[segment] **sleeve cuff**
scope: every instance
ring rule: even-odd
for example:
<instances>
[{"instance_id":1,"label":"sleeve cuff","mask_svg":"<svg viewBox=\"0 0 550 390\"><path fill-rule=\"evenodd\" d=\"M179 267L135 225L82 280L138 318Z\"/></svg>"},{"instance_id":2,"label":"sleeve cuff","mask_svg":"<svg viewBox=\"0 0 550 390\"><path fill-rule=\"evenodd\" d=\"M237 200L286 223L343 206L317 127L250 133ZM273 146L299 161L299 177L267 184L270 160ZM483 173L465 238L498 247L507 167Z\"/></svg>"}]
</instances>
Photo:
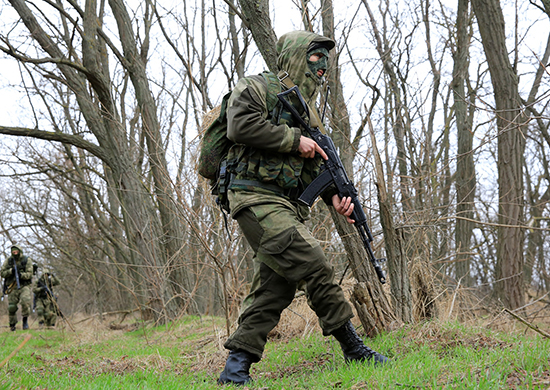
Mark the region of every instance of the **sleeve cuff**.
<instances>
[{"instance_id":1,"label":"sleeve cuff","mask_svg":"<svg viewBox=\"0 0 550 390\"><path fill-rule=\"evenodd\" d=\"M298 152L300 141L301 136L301 132L299 128L294 128L294 127L290 129L294 131L294 139L293 144L291 150L291 152L296 153Z\"/></svg>"}]
</instances>

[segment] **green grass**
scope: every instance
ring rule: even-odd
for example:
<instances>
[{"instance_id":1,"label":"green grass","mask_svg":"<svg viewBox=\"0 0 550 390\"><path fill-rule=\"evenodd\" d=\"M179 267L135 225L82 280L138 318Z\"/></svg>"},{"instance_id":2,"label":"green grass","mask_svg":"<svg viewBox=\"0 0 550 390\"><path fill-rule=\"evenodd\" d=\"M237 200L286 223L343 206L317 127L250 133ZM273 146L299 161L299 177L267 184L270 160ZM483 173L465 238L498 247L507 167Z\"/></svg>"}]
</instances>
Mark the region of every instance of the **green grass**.
<instances>
[{"instance_id":1,"label":"green grass","mask_svg":"<svg viewBox=\"0 0 550 390\"><path fill-rule=\"evenodd\" d=\"M525 334L524 330L498 332L479 327L469 327L456 323L441 323L433 322L408 327L367 341L369 346L392 359L391 365L379 367L363 364L345 364L338 343L314 331L309 337L284 340L273 340L268 343L263 360L252 366L251 374L254 379L253 389L529 389L550 389L550 340L533 333ZM0 371L0 389L217 389L216 380L225 362L226 352L222 347L224 335L224 322L221 318L187 317L167 327L141 329L131 332L111 331L101 325L93 329L77 328L77 333L69 330L37 330L10 332L6 329L0 332L0 362L4 359L31 333L32 338Z\"/></svg>"}]
</instances>

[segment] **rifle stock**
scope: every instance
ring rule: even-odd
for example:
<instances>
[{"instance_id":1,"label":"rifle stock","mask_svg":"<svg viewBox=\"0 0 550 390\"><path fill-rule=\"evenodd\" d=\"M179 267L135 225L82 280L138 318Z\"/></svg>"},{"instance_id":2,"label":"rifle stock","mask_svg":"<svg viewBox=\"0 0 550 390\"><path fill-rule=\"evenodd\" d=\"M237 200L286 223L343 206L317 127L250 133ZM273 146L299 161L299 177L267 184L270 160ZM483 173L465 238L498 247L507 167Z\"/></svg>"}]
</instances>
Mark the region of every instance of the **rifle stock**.
<instances>
[{"instance_id":1,"label":"rifle stock","mask_svg":"<svg viewBox=\"0 0 550 390\"><path fill-rule=\"evenodd\" d=\"M321 173L304 191L297 200L311 207L317 197L323 193L329 186L334 185L336 188L340 197L350 197L354 206L353 212L350 217L355 221L354 223L371 263L373 266L379 280L382 284L386 283L385 274L380 264L386 260L382 258L376 258L372 249L371 244L373 237L367 223L367 219L358 197L358 192L346 172L332 140L328 135L324 134L317 128L313 128L309 126L295 108L286 98L292 93L296 95L304 109L306 116L309 117L309 110L297 86L293 87L276 95L283 105L302 126L309 134L314 141L321 147L328 157L324 164L324 169Z\"/></svg>"}]
</instances>

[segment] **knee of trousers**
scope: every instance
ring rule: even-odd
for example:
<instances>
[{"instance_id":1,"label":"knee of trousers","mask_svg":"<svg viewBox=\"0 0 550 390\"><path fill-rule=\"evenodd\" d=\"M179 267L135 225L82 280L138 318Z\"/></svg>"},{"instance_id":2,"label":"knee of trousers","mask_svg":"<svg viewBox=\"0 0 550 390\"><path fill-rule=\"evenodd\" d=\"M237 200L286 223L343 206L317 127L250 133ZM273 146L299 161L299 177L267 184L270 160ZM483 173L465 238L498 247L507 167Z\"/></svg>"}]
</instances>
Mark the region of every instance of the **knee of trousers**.
<instances>
[{"instance_id":1,"label":"knee of trousers","mask_svg":"<svg viewBox=\"0 0 550 390\"><path fill-rule=\"evenodd\" d=\"M44 316L44 310L41 308L37 308L36 311L37 315L40 317Z\"/></svg>"},{"instance_id":2,"label":"knee of trousers","mask_svg":"<svg viewBox=\"0 0 550 390\"><path fill-rule=\"evenodd\" d=\"M8 310L9 314L14 314L16 313L18 309L17 304L9 304L8 306Z\"/></svg>"},{"instance_id":3,"label":"knee of trousers","mask_svg":"<svg viewBox=\"0 0 550 390\"><path fill-rule=\"evenodd\" d=\"M320 254L316 256L317 260L308 264L307 268L302 268L301 272L297 272L294 276L300 278L297 280L303 280L309 283L313 280L315 280L315 283L331 283L334 278L334 268L326 259L323 254L321 249L319 247Z\"/></svg>"},{"instance_id":4,"label":"knee of trousers","mask_svg":"<svg viewBox=\"0 0 550 390\"><path fill-rule=\"evenodd\" d=\"M332 267L328 262L320 245L313 239L306 234L295 227L291 227L275 235L271 236L269 240L263 240L258 251L258 259L270 266L291 283L296 283L314 274L332 274Z\"/></svg>"}]
</instances>

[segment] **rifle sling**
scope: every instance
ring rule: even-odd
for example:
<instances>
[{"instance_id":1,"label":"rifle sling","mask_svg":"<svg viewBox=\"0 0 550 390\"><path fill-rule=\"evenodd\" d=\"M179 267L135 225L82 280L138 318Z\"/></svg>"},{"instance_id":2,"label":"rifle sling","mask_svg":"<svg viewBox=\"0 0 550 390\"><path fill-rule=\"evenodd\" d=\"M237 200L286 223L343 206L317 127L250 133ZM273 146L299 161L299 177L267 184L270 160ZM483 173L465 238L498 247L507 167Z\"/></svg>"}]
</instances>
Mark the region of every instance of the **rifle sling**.
<instances>
[{"instance_id":1,"label":"rifle sling","mask_svg":"<svg viewBox=\"0 0 550 390\"><path fill-rule=\"evenodd\" d=\"M325 135L327 134L323 124L320 118L317 110L315 107L313 108L306 102L307 107L308 105L308 110L310 114L310 118L308 118L310 122L310 127L317 127L321 133ZM290 78L288 72L281 70L277 75L280 82L288 89L289 89L295 86L295 84Z\"/></svg>"}]
</instances>

